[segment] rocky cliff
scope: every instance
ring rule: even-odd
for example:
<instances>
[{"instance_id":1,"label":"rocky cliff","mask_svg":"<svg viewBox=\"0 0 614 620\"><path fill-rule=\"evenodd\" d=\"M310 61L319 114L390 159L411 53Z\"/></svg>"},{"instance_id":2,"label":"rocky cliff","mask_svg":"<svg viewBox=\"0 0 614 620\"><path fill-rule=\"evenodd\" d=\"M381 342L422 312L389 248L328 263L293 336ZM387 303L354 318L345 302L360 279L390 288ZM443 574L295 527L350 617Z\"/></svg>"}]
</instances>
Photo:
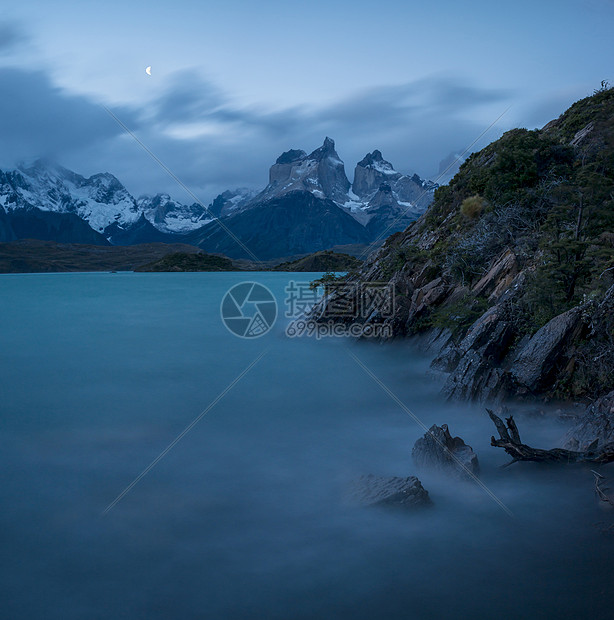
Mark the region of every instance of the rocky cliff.
<instances>
[{"instance_id":1,"label":"rocky cliff","mask_svg":"<svg viewBox=\"0 0 614 620\"><path fill-rule=\"evenodd\" d=\"M494 400L524 397L593 399L614 389L614 89L603 89L577 103L540 131L514 130L470 157L448 186L438 188L431 208L405 231L391 236L382 248L368 259L361 271L349 276L344 294L351 303L360 304L357 282L389 282L394 286L396 307L391 317L374 311L364 322L390 324L394 337L418 336L424 348L434 357L433 366L449 374L444 389L448 397L475 400ZM326 296L316 310L316 316L330 318L339 292ZM360 182L369 185L372 177L363 177Z\"/></svg>"},{"instance_id":2,"label":"rocky cliff","mask_svg":"<svg viewBox=\"0 0 614 620\"><path fill-rule=\"evenodd\" d=\"M344 165L336 151L334 141L326 136L323 145L308 155L302 150L291 150L282 154L270 168L268 186L254 198L253 203L259 203L297 191L309 191L319 198L332 200L343 205L348 199L347 193L350 188L350 184L345 173Z\"/></svg>"},{"instance_id":3,"label":"rocky cliff","mask_svg":"<svg viewBox=\"0 0 614 620\"><path fill-rule=\"evenodd\" d=\"M432 182L423 180L417 175L404 175L396 171L391 163L385 160L379 150L375 150L368 154L356 165L352 187L354 194L364 200L370 201L379 190L383 184L389 186L397 201L404 203L411 203L423 210L427 208L432 201L432 191L438 186Z\"/></svg>"}]
</instances>

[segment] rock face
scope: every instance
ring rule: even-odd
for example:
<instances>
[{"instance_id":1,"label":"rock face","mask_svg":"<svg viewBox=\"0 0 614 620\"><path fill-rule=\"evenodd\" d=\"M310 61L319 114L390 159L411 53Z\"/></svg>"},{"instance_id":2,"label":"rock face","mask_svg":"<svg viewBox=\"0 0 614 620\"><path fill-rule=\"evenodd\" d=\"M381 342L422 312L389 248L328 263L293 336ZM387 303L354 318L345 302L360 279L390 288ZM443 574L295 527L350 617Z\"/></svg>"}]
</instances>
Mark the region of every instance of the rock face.
<instances>
[{"instance_id":1,"label":"rock face","mask_svg":"<svg viewBox=\"0 0 614 620\"><path fill-rule=\"evenodd\" d=\"M487 295L489 300L496 301L512 284L515 277L518 273L518 267L515 254L510 250L506 250L493 264L489 270L475 285L471 291L476 295Z\"/></svg>"},{"instance_id":2,"label":"rock face","mask_svg":"<svg viewBox=\"0 0 614 620\"><path fill-rule=\"evenodd\" d=\"M577 425L568 432L564 439L562 447L571 450L583 451L596 441L595 450L609 444L614 443L614 390L589 406L585 414L580 420Z\"/></svg>"},{"instance_id":3,"label":"rock face","mask_svg":"<svg viewBox=\"0 0 614 620\"><path fill-rule=\"evenodd\" d=\"M391 163L384 160L382 154L379 150L375 150L371 153L368 153L356 166L352 188L354 193L359 196L364 197L374 194L382 183L389 183L392 179L396 180L401 175L395 171Z\"/></svg>"},{"instance_id":4,"label":"rock face","mask_svg":"<svg viewBox=\"0 0 614 620\"><path fill-rule=\"evenodd\" d=\"M320 198L327 198L341 204L347 203L350 184L346 176L344 166L335 149L335 142L330 138L326 136L323 145L308 155L303 150L291 150L282 154L270 169L269 176L269 184L259 195L254 198L254 203L258 203L282 196L295 191L308 191Z\"/></svg>"},{"instance_id":5,"label":"rock face","mask_svg":"<svg viewBox=\"0 0 614 620\"><path fill-rule=\"evenodd\" d=\"M445 424L441 426L433 425L423 437L417 440L412 451L412 457L417 467L424 469L432 469L454 474L463 477L477 476L479 472L479 464L477 456L471 447L466 444L460 437L452 437L447 426Z\"/></svg>"},{"instance_id":6,"label":"rock face","mask_svg":"<svg viewBox=\"0 0 614 620\"><path fill-rule=\"evenodd\" d=\"M363 505L372 506L380 506L399 507L413 509L433 505L428 493L424 488L418 478L413 476L407 477L383 477L372 475L365 475L358 479L353 486L351 495L352 499Z\"/></svg>"},{"instance_id":7,"label":"rock face","mask_svg":"<svg viewBox=\"0 0 614 620\"><path fill-rule=\"evenodd\" d=\"M238 213L249 204L257 193L246 188L241 188L233 191L228 190L218 195L208 207L209 214L215 217L226 217Z\"/></svg>"},{"instance_id":8,"label":"rock face","mask_svg":"<svg viewBox=\"0 0 614 620\"><path fill-rule=\"evenodd\" d=\"M362 187L360 196L351 191L343 163L336 150L334 141L328 136L321 146L309 154L300 149L292 149L281 154L270 168L268 184L264 190L250 197L228 192L221 194L213 201L210 210L221 218L229 218L228 225L260 259L294 256L348 244L357 245L379 243L388 235L404 229L423 213L432 200L436 185L422 180L418 176L408 177L395 171L389 163L383 160L378 150L366 157L357 168L358 184ZM306 218L299 223L292 212L275 227L264 220L272 220L277 216L272 213L265 219L260 215L256 218L252 212L275 207L282 203L286 205L304 203L307 199L297 200L297 196L311 195L309 203L318 206L310 212L301 212ZM361 233L336 237L327 228L327 221L318 221L318 214L333 203L341 213L334 220L341 222L349 215L359 226L354 228ZM217 236L219 226L214 221L209 227L190 236L205 251L225 251L209 240ZM286 253L271 256L271 249L283 246ZM281 239L281 235L298 242L293 246ZM254 229L256 219L266 226L259 230ZM228 246L236 258L236 243L232 242ZM288 221L297 225L297 230L287 230ZM243 235L244 228L249 234L251 240L246 240ZM255 246L264 245L265 249L258 252ZM361 185L360 174L368 176Z\"/></svg>"},{"instance_id":9,"label":"rock face","mask_svg":"<svg viewBox=\"0 0 614 620\"><path fill-rule=\"evenodd\" d=\"M212 219L204 207L196 203L190 206L173 201L168 194L158 194L153 197L142 197L137 200L138 207L142 210L145 217L160 231L172 233L181 233L188 232L204 225Z\"/></svg>"},{"instance_id":10,"label":"rock face","mask_svg":"<svg viewBox=\"0 0 614 620\"><path fill-rule=\"evenodd\" d=\"M564 354L567 344L572 338L573 331L577 329L580 322L581 312L580 308L574 308L554 318L538 331L527 343L522 349L514 361L510 372L513 379L520 385L533 392L538 391L541 386L550 379L551 374Z\"/></svg>"},{"instance_id":11,"label":"rock face","mask_svg":"<svg viewBox=\"0 0 614 620\"><path fill-rule=\"evenodd\" d=\"M415 218L415 213L413 209L407 209L407 206L402 206L397 200L392 190L391 186L387 183L382 183L377 191L369 201L366 210L366 216L364 220L367 229L370 233L372 237L385 236L391 232L400 228L404 228L410 224Z\"/></svg>"},{"instance_id":12,"label":"rock face","mask_svg":"<svg viewBox=\"0 0 614 620\"><path fill-rule=\"evenodd\" d=\"M375 149L372 153L368 153L355 167L354 178L352 189L355 195L369 202L377 193L383 184L388 185L394 194L396 201L414 204L421 208L426 208L432 200L431 192L437 187L434 183L422 180L418 175L404 175L396 171L391 163L383 159L382 153Z\"/></svg>"}]
</instances>

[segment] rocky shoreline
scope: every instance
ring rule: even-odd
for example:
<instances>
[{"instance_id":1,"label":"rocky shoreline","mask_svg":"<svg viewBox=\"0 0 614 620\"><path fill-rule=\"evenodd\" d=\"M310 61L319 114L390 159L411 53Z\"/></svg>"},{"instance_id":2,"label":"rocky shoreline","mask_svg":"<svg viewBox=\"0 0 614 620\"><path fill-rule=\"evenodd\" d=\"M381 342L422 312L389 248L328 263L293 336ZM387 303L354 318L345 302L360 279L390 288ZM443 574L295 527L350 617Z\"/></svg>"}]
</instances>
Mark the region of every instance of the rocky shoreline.
<instances>
[{"instance_id":1,"label":"rocky shoreline","mask_svg":"<svg viewBox=\"0 0 614 620\"><path fill-rule=\"evenodd\" d=\"M514 129L466 161L448 186L440 187L429 210L403 232L390 236L381 248L368 257L361 269L330 285L309 318L319 321L361 324L363 335L377 327L391 338L413 340L432 360L432 370L447 374L442 392L446 398L498 405L505 403L581 403L588 408L576 432L578 443L612 437L614 380L614 113L614 89L605 88L580 101L541 130ZM372 304L366 291L374 283L391 291L395 303Z\"/></svg>"}]
</instances>

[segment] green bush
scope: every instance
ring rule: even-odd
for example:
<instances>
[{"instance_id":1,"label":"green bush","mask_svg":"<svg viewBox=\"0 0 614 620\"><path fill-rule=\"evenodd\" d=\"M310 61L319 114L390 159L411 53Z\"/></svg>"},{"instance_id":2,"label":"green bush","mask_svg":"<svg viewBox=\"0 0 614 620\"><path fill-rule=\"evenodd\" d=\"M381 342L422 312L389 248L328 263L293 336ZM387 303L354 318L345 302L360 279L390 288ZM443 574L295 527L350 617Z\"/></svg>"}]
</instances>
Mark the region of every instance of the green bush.
<instances>
[{"instance_id":1,"label":"green bush","mask_svg":"<svg viewBox=\"0 0 614 620\"><path fill-rule=\"evenodd\" d=\"M484 201L479 195L475 195L465 199L461 204L461 208L460 210L462 215L469 219L475 219L480 216L484 209Z\"/></svg>"}]
</instances>

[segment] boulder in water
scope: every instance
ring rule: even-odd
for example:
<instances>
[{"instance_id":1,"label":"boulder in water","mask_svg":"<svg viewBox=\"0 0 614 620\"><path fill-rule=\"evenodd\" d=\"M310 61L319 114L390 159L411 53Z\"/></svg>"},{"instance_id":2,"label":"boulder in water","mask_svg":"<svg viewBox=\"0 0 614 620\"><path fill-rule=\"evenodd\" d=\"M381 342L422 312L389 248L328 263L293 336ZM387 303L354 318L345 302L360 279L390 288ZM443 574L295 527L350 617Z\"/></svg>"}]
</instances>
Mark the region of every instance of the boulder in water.
<instances>
[{"instance_id":1,"label":"boulder in water","mask_svg":"<svg viewBox=\"0 0 614 620\"><path fill-rule=\"evenodd\" d=\"M614 444L614 390L589 406L585 414L579 421L577 425L568 432L564 440L563 448L574 450L587 450L591 443L594 449L602 447L609 444Z\"/></svg>"},{"instance_id":2,"label":"boulder in water","mask_svg":"<svg viewBox=\"0 0 614 620\"><path fill-rule=\"evenodd\" d=\"M423 437L417 440L412 451L412 457L417 467L425 469L435 469L453 473L457 475L470 477L479 473L479 464L477 456L471 447L466 444L460 437L452 437L447 426L445 424L441 426L433 425Z\"/></svg>"},{"instance_id":3,"label":"boulder in water","mask_svg":"<svg viewBox=\"0 0 614 620\"><path fill-rule=\"evenodd\" d=\"M383 477L369 474L362 476L354 483L352 491L352 498L361 504L371 506L388 506L414 509L431 505L432 501L418 478L414 476L404 477Z\"/></svg>"}]
</instances>

